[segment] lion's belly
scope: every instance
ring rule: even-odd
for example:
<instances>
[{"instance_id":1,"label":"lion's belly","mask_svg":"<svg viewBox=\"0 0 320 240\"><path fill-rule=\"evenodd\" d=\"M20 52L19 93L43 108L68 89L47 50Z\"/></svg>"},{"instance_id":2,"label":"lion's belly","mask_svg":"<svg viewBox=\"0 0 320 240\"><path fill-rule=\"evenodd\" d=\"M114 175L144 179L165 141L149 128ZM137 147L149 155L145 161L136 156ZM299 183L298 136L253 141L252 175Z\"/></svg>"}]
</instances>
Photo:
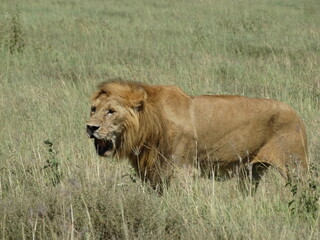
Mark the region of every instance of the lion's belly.
<instances>
[{"instance_id":1,"label":"lion's belly","mask_svg":"<svg viewBox=\"0 0 320 240\"><path fill-rule=\"evenodd\" d=\"M214 131L208 131L198 135L198 159L209 159L213 161L229 163L231 162L238 161L253 155L267 140L270 136L272 134L266 126L261 126L259 127L252 123L247 125L241 126L231 130L218 133Z\"/></svg>"},{"instance_id":2,"label":"lion's belly","mask_svg":"<svg viewBox=\"0 0 320 240\"><path fill-rule=\"evenodd\" d=\"M273 132L267 121L259 121L242 119L237 122L229 123L225 123L221 121L212 121L206 128L198 129L197 133L198 147L198 159L210 159L211 161L222 162L227 164L231 162L240 161L252 155L260 149L263 145L273 134Z\"/></svg>"},{"instance_id":3,"label":"lion's belly","mask_svg":"<svg viewBox=\"0 0 320 240\"><path fill-rule=\"evenodd\" d=\"M203 136L199 136L199 140L197 152L197 165L200 167L202 174L210 175L214 172L215 176L219 178L231 177L239 173L239 169L253 160L256 154L266 141L266 136L268 135L265 130L253 136L251 134L252 130L250 126L245 126L234 130L226 134L216 141L215 137L210 137L210 132Z\"/></svg>"}]
</instances>

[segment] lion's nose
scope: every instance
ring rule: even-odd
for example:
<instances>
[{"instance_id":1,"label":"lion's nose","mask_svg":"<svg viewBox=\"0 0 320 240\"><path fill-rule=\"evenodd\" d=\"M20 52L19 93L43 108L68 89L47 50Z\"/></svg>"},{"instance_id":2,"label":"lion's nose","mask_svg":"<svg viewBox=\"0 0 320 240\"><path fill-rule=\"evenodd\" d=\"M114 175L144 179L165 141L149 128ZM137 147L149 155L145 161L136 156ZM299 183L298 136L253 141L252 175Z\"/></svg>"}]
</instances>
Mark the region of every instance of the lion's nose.
<instances>
[{"instance_id":1,"label":"lion's nose","mask_svg":"<svg viewBox=\"0 0 320 240\"><path fill-rule=\"evenodd\" d=\"M100 127L101 126L91 125L87 125L87 132L90 138L94 138L94 135L93 135L95 131L99 129Z\"/></svg>"}]
</instances>

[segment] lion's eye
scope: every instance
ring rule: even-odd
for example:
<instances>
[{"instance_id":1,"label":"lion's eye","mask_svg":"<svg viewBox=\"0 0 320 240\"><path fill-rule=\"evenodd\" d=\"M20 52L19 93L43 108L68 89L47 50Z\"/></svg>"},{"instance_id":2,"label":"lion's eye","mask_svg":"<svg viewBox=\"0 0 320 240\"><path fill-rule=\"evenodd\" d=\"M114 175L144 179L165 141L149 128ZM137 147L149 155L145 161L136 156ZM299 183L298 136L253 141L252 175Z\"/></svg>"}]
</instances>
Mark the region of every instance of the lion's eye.
<instances>
[{"instance_id":1,"label":"lion's eye","mask_svg":"<svg viewBox=\"0 0 320 240\"><path fill-rule=\"evenodd\" d=\"M111 109L107 109L106 112L107 115L111 115L115 113L115 111Z\"/></svg>"},{"instance_id":2,"label":"lion's eye","mask_svg":"<svg viewBox=\"0 0 320 240\"><path fill-rule=\"evenodd\" d=\"M92 106L91 108L91 112L95 112L96 111L96 107Z\"/></svg>"}]
</instances>

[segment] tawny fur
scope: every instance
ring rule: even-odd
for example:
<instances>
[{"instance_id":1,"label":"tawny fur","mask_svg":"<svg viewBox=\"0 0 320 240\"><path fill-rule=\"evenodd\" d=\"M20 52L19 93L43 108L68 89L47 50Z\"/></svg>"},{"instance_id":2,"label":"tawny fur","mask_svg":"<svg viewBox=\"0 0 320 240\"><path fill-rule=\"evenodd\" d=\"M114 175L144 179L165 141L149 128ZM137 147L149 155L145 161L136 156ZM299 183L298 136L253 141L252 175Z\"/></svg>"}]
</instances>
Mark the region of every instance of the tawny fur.
<instances>
[{"instance_id":1,"label":"tawny fur","mask_svg":"<svg viewBox=\"0 0 320 240\"><path fill-rule=\"evenodd\" d=\"M249 166L273 166L286 176L289 170L298 167L307 168L307 139L304 125L295 111L286 104L273 100L242 97L241 96L207 95L191 97L175 86L150 85L120 80L112 80L100 84L97 92L92 95L92 104L101 109L107 105L119 109L120 118L108 121L100 109L90 117L88 124L96 124L103 126L114 125L121 129L120 140L113 157L127 158L139 174L142 179L150 181L153 186L169 180L173 176L177 168L192 167L199 169L204 176L213 174L217 177L229 177L235 175L243 166L245 170ZM253 167L254 171L261 168ZM259 172L253 174L261 176ZM108 130L104 130L106 135Z\"/></svg>"}]
</instances>

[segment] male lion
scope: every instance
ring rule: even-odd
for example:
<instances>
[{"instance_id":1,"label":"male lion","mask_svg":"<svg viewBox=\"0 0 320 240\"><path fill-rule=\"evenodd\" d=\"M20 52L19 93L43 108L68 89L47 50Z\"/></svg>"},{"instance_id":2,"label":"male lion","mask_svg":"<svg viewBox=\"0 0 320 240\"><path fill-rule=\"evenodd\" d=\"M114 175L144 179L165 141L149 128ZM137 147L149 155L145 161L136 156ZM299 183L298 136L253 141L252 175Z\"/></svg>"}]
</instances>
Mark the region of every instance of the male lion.
<instances>
[{"instance_id":1,"label":"male lion","mask_svg":"<svg viewBox=\"0 0 320 240\"><path fill-rule=\"evenodd\" d=\"M286 176L289 169L295 168L300 165L305 169L307 165L307 139L304 125L295 111L286 104L274 100L251 98L239 96L210 95L190 96L175 86L150 85L117 79L101 83L92 97L91 116L87 123L87 133L94 141L97 153L101 156L106 157L128 158L131 164L143 180L148 180L153 187L170 180L178 168L193 167L200 170L201 174L218 178L232 177L237 174L241 178L248 176L257 183L264 171L270 165L279 170L282 175Z\"/></svg>"}]
</instances>

